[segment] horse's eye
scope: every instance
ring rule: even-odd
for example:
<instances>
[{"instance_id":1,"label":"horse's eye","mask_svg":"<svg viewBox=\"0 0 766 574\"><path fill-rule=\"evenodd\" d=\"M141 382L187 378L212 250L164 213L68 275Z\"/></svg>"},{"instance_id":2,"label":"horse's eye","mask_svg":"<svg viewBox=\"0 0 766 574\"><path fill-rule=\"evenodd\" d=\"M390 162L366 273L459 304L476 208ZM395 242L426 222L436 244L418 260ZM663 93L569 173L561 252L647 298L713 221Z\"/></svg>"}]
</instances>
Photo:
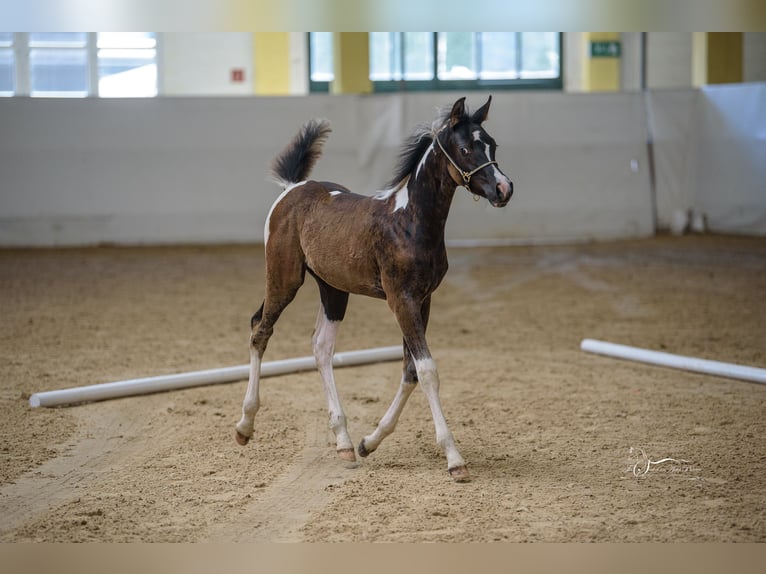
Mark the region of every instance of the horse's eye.
<instances>
[{"instance_id":1,"label":"horse's eye","mask_svg":"<svg viewBox=\"0 0 766 574\"><path fill-rule=\"evenodd\" d=\"M470 151L465 147L461 147L460 150L461 154L464 156L465 156L469 155Z\"/></svg>"}]
</instances>

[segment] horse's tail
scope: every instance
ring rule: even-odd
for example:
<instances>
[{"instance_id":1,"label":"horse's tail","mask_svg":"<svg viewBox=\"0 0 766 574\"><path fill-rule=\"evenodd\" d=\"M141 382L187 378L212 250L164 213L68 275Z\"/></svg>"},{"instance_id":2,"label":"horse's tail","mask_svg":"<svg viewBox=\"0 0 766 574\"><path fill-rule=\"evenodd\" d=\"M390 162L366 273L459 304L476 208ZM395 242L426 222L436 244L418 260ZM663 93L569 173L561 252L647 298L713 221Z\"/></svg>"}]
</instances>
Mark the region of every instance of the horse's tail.
<instances>
[{"instance_id":1,"label":"horse's tail","mask_svg":"<svg viewBox=\"0 0 766 574\"><path fill-rule=\"evenodd\" d=\"M270 176L273 181L284 188L292 184L306 180L312 169L321 155L323 145L331 131L330 123L326 120L320 119L313 119L306 123L287 146L273 160L270 172Z\"/></svg>"}]
</instances>

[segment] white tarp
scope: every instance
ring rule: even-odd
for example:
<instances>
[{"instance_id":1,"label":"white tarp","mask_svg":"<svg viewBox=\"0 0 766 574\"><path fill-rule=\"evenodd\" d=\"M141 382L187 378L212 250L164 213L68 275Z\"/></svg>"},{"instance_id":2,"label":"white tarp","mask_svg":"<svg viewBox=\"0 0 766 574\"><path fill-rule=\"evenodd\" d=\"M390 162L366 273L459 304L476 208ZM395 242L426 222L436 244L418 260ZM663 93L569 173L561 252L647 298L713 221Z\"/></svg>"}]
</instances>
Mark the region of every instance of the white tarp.
<instances>
[{"instance_id":1,"label":"white tarp","mask_svg":"<svg viewBox=\"0 0 766 574\"><path fill-rule=\"evenodd\" d=\"M648 94L647 116L654 142L658 223L659 228L670 228L677 214L686 214L689 221L693 216L706 223L708 231L723 233L766 235L766 84L740 84L706 87L701 90L659 91Z\"/></svg>"},{"instance_id":2,"label":"white tarp","mask_svg":"<svg viewBox=\"0 0 766 574\"><path fill-rule=\"evenodd\" d=\"M766 84L734 85L707 88L701 91L697 145L697 165L693 172L693 187L696 207L706 216L709 229L716 232L766 235Z\"/></svg>"}]
</instances>

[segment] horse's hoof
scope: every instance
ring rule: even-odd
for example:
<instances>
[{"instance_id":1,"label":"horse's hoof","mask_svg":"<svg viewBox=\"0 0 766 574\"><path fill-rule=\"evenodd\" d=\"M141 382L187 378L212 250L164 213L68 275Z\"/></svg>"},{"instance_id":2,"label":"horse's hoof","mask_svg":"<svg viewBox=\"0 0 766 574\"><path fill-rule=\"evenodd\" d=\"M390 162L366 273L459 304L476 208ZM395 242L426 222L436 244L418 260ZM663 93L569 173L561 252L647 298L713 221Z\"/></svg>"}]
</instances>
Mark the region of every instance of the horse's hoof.
<instances>
[{"instance_id":1,"label":"horse's hoof","mask_svg":"<svg viewBox=\"0 0 766 574\"><path fill-rule=\"evenodd\" d=\"M370 453L366 448L364 440L362 440L359 445L357 450L360 457L364 458L368 456Z\"/></svg>"},{"instance_id":2,"label":"horse's hoof","mask_svg":"<svg viewBox=\"0 0 766 574\"><path fill-rule=\"evenodd\" d=\"M448 471L450 475L454 481L460 483L469 482L471 479L470 475L466 466L457 466L459 467L450 468Z\"/></svg>"},{"instance_id":3,"label":"horse's hoof","mask_svg":"<svg viewBox=\"0 0 766 574\"><path fill-rule=\"evenodd\" d=\"M343 460L350 462L355 462L356 458L355 453L353 448L347 448L343 449L338 449L337 452L339 457Z\"/></svg>"},{"instance_id":4,"label":"horse's hoof","mask_svg":"<svg viewBox=\"0 0 766 574\"><path fill-rule=\"evenodd\" d=\"M239 445L244 446L249 442L250 439L251 438L242 434L238 431L235 431L235 439L236 441Z\"/></svg>"}]
</instances>

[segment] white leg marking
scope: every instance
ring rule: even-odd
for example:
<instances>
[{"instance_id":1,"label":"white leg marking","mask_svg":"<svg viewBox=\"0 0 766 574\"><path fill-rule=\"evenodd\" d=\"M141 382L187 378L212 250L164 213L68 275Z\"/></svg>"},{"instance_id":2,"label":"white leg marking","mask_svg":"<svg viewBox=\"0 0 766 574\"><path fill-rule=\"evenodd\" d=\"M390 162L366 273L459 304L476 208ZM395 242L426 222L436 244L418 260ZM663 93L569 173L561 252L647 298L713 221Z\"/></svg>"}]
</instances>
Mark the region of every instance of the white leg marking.
<instances>
[{"instance_id":1,"label":"white leg marking","mask_svg":"<svg viewBox=\"0 0 766 574\"><path fill-rule=\"evenodd\" d=\"M443 413L439 397L439 379L435 363L431 358L414 361L420 385L427 398L431 409L436 431L436 442L445 452L449 469L465 466L465 462L456 447L452 433L449 429Z\"/></svg>"},{"instance_id":2,"label":"white leg marking","mask_svg":"<svg viewBox=\"0 0 766 574\"><path fill-rule=\"evenodd\" d=\"M260 406L259 391L260 366L261 360L256 351L251 348L251 355L249 379L248 385L242 408L242 416L235 429L242 435L246 437L251 437L253 433L254 418Z\"/></svg>"},{"instance_id":3,"label":"white leg marking","mask_svg":"<svg viewBox=\"0 0 766 574\"><path fill-rule=\"evenodd\" d=\"M327 320L324 310L321 305L313 337L313 349L319 371L327 398L330 421L330 426L336 437L337 450L353 449L353 444L347 431L346 418L341 405L334 378L332 363L335 342L340 322Z\"/></svg>"},{"instance_id":4,"label":"white leg marking","mask_svg":"<svg viewBox=\"0 0 766 574\"><path fill-rule=\"evenodd\" d=\"M403 376L399 387L392 403L378 424L374 432L364 438L364 446L368 452L372 452L377 449L382 440L394 431L402 411L409 397L416 386L416 383L410 383L406 382Z\"/></svg>"}]
</instances>

